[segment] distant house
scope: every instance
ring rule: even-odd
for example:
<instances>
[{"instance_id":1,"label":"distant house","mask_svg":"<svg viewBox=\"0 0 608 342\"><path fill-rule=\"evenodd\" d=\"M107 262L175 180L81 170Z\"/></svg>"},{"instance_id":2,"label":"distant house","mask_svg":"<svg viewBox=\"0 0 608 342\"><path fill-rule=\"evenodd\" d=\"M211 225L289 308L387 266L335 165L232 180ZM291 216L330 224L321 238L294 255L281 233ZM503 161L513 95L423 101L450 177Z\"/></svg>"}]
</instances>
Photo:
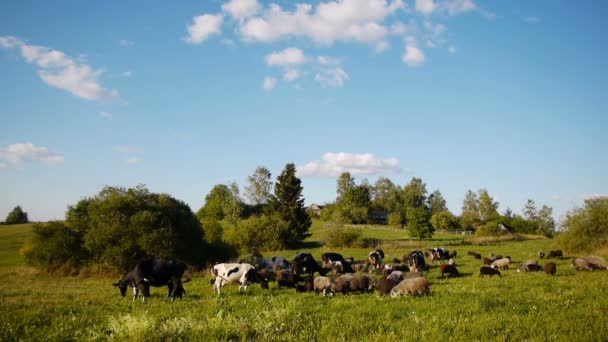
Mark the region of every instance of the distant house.
<instances>
[{"instance_id":1,"label":"distant house","mask_svg":"<svg viewBox=\"0 0 608 342\"><path fill-rule=\"evenodd\" d=\"M379 224L386 224L388 223L388 219L389 213L388 211L377 210L374 210L370 211L369 216L372 222Z\"/></svg>"},{"instance_id":2,"label":"distant house","mask_svg":"<svg viewBox=\"0 0 608 342\"><path fill-rule=\"evenodd\" d=\"M498 228L499 228L501 233L504 234L510 234L514 232L514 229L511 227L503 223L498 223Z\"/></svg>"},{"instance_id":3,"label":"distant house","mask_svg":"<svg viewBox=\"0 0 608 342\"><path fill-rule=\"evenodd\" d=\"M312 212L312 214L318 217L322 216L321 215L322 210L324 206L319 205L315 204L312 204L309 208L310 212Z\"/></svg>"}]
</instances>

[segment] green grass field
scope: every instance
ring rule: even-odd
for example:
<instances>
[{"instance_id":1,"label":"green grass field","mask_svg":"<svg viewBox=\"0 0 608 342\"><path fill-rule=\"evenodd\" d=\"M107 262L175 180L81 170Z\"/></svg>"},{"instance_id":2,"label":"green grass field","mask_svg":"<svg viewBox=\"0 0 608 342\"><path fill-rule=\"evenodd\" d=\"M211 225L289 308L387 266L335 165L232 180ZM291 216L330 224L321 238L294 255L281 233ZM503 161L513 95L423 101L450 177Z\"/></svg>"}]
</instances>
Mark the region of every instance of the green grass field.
<instances>
[{"instance_id":1,"label":"green grass field","mask_svg":"<svg viewBox=\"0 0 608 342\"><path fill-rule=\"evenodd\" d=\"M577 272L570 267L570 256L556 261L559 273L553 277L543 274L522 274L516 272L517 262L534 257L538 250L551 248L552 240L546 239L463 245L464 237L455 235L438 235L433 239L420 242L408 240L403 231L384 227L364 227L364 236L379 239L388 259L398 258L414 249L441 246L458 252L457 261L461 277L442 279L437 264L425 275L431 284L432 296L398 298L380 297L375 293L328 297L297 293L292 289L277 289L276 283L271 283L270 290L264 290L253 284L246 293L239 293L237 286L225 287L220 297L213 294L208 275L195 277L192 282L185 284L187 295L183 300L172 303L165 299L166 289L153 288L150 300L145 303L120 296L118 290L110 285L118 279L106 277L64 277L42 274L26 266L18 251L31 230L30 225L0 226L0 341L65 340L239 340L244 339L292 341L398 341L442 339L458 341L481 340L513 340L607 341L608 337L608 271ZM511 256L515 264L500 278L478 278L481 262L465 254L469 249L485 255L490 252ZM315 223L312 236L307 245L315 257L329 250L316 244L324 229L321 223ZM370 250L354 248L332 250L362 260ZM282 255L291 259L297 251L289 250L266 255Z\"/></svg>"}]
</instances>

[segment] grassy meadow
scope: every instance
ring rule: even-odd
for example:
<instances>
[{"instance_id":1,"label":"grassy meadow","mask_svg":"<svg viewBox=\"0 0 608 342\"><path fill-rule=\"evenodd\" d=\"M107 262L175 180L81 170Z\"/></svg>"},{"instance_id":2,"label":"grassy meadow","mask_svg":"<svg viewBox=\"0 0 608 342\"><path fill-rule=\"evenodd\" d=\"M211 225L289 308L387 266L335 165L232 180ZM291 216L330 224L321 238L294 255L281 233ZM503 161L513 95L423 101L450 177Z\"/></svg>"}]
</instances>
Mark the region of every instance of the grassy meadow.
<instances>
[{"instance_id":1,"label":"grassy meadow","mask_svg":"<svg viewBox=\"0 0 608 342\"><path fill-rule=\"evenodd\" d=\"M153 288L150 300L144 303L121 297L118 290L111 285L118 278L108 276L66 277L44 274L26 266L19 254L20 247L31 231L31 225L0 226L0 341L25 340L189 340L338 341L473 340L517 340L603 341L608 340L608 271L577 272L570 267L572 255L555 261L558 265L557 275L553 277L540 273L516 273L517 262L535 257L537 250L551 250L553 240L540 238L527 240L473 243L458 235L437 235L431 240L417 241L409 240L402 230L384 227L364 227L364 236L378 239L389 261L417 248L440 247L459 251L456 260L461 276L457 278L441 278L437 264L425 275L431 284L431 296L401 298L379 297L377 293L327 297L297 293L292 289L278 289L276 283L270 283L270 290L263 290L257 285L251 286L246 293L239 293L237 285L225 287L221 296L214 295L208 274L195 276L192 282L185 284L187 294L183 300L172 303L165 299L166 289ZM503 271L504 278L478 278L481 261L466 255L467 250L473 250L485 256L490 252L511 256L514 263L510 270ZM318 244L324 228L322 223L315 221L305 249L317 257L330 250ZM331 250L362 261L370 249L350 248ZM292 259L296 250L268 253L264 256L282 255Z\"/></svg>"}]
</instances>

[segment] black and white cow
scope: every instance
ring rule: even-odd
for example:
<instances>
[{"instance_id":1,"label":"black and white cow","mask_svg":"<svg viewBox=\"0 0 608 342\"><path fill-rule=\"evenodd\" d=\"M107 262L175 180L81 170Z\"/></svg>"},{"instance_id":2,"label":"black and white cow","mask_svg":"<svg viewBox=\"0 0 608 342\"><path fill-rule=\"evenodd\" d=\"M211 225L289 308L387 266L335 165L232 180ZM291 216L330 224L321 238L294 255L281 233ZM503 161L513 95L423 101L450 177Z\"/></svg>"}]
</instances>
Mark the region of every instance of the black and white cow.
<instances>
[{"instance_id":1,"label":"black and white cow","mask_svg":"<svg viewBox=\"0 0 608 342\"><path fill-rule=\"evenodd\" d=\"M410 253L410 254L403 257L403 261L408 263L411 272L415 272L428 271L428 265L427 265L424 257L424 253L421 253L423 252L417 250Z\"/></svg>"},{"instance_id":2,"label":"black and white cow","mask_svg":"<svg viewBox=\"0 0 608 342\"><path fill-rule=\"evenodd\" d=\"M372 269L376 271L380 270L384 257L384 252L380 249L376 249L378 250L373 251L368 254L368 261L371 266L370 271L371 273Z\"/></svg>"},{"instance_id":3,"label":"black and white cow","mask_svg":"<svg viewBox=\"0 0 608 342\"><path fill-rule=\"evenodd\" d=\"M260 267L275 270L289 269L290 265L289 261L285 258L281 256L272 256L274 257L266 258L262 259L260 263Z\"/></svg>"},{"instance_id":4,"label":"black and white cow","mask_svg":"<svg viewBox=\"0 0 608 342\"><path fill-rule=\"evenodd\" d=\"M214 291L219 295L222 287L228 284L239 283L239 291L244 288L246 290L248 286L254 283L259 283L262 289L268 289L268 281L260 276L253 265L246 263L222 263L214 266L211 270L212 275L216 277L213 283Z\"/></svg>"},{"instance_id":5,"label":"black and white cow","mask_svg":"<svg viewBox=\"0 0 608 342\"><path fill-rule=\"evenodd\" d=\"M341 273L353 273L352 265L351 262L347 261L342 255L338 253L329 252L321 255L322 263L322 268L329 268L334 269L338 264L341 269Z\"/></svg>"},{"instance_id":6,"label":"black and white cow","mask_svg":"<svg viewBox=\"0 0 608 342\"><path fill-rule=\"evenodd\" d=\"M432 265L433 261L438 260L442 263L444 259L445 260L449 259L449 251L444 249L445 248L432 248L428 250L428 254L430 258L431 262Z\"/></svg>"},{"instance_id":7,"label":"black and white cow","mask_svg":"<svg viewBox=\"0 0 608 342\"><path fill-rule=\"evenodd\" d=\"M308 253L298 252L292 262L291 265L292 272L296 275L307 274L311 277L313 277L315 272L317 272L324 277L330 270L329 268L322 268L317 262L312 255L313 254Z\"/></svg>"},{"instance_id":8,"label":"black and white cow","mask_svg":"<svg viewBox=\"0 0 608 342\"><path fill-rule=\"evenodd\" d=\"M140 291L142 294L142 302L150 295L149 290L150 286L159 287L168 286L169 290L167 298L172 297L172 301L177 297L181 298L185 291L182 284L190 280L182 282L181 280L186 269L186 264L178 261L157 258L153 258L137 263L132 270L128 272L117 282L112 285L119 288L123 297L126 296L128 286L133 287L133 300L135 301Z\"/></svg>"}]
</instances>

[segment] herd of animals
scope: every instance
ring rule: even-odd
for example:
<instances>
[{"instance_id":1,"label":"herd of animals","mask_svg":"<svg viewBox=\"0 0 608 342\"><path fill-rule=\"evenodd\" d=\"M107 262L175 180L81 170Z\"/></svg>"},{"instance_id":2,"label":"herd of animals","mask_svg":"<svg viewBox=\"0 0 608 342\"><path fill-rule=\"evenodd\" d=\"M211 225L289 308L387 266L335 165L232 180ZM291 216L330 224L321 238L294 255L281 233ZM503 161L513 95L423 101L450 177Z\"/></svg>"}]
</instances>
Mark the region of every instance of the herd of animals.
<instances>
[{"instance_id":1,"label":"herd of animals","mask_svg":"<svg viewBox=\"0 0 608 342\"><path fill-rule=\"evenodd\" d=\"M401 259L395 258L390 263L386 262L384 252L380 249L370 252L366 261L357 263L351 258L345 258L340 254L331 252L322 254L320 264L310 253L298 252L291 262L282 256L267 258L258 258L255 266L249 263L222 263L214 265L211 269L213 290L219 295L224 285L239 284L239 290L246 290L249 285L256 283L263 289L269 289L268 283L275 280L279 288L293 288L298 292L313 292L324 295L345 294L352 292L371 292L375 290L381 295L396 297L407 295L423 295L430 294L429 282L423 274L430 271L430 265L438 260L441 276L456 277L460 275L455 260L457 252L439 248L431 248L425 253L417 250L405 255ZM119 288L122 296L126 296L129 285L133 290L133 301L141 292L142 302L150 295L150 287L168 287L168 299L182 298L186 291L182 285L193 278L182 279L187 268L184 263L174 260L152 258L138 263L117 282L112 285ZM498 275L502 277L500 270L507 270L511 264L511 257L491 253L484 258L478 253L469 250L466 255L482 260L479 277ZM571 265L577 270L585 270L608 269L608 262L601 257L591 256L584 258L574 258ZM544 272L553 276L557 271L557 265L553 262L548 262L542 267L535 258L518 264L517 272ZM540 250L537 255L540 259L563 258L562 250L552 250L547 254Z\"/></svg>"}]
</instances>

